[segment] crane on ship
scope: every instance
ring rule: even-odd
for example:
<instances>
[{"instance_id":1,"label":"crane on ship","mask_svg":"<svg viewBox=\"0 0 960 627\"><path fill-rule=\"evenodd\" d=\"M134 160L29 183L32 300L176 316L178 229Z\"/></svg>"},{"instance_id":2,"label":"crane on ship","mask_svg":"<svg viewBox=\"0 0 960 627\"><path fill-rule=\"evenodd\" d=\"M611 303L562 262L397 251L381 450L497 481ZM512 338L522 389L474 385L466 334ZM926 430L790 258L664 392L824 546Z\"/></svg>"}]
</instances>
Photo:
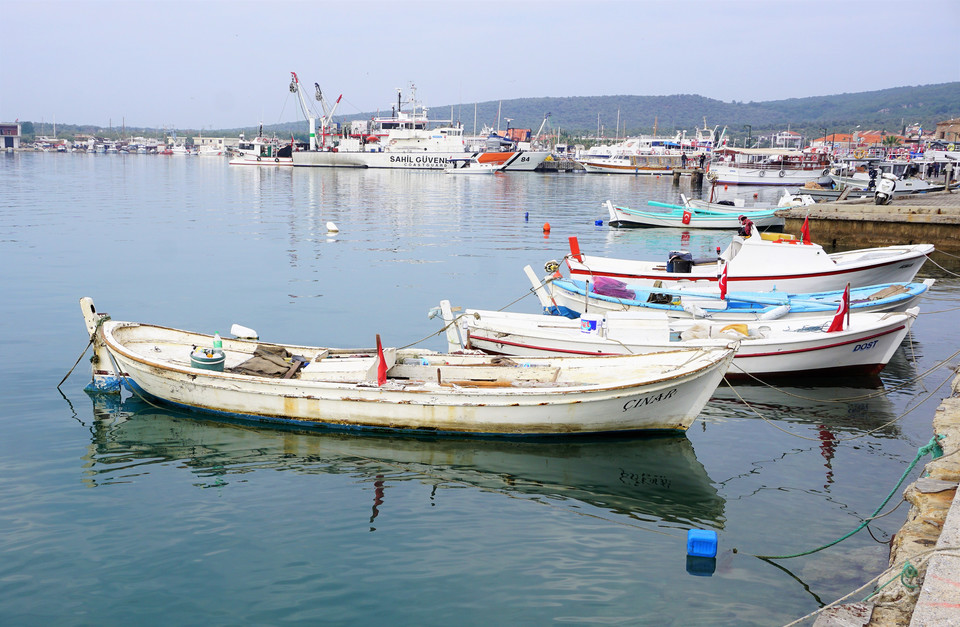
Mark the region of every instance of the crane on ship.
<instances>
[{"instance_id":1,"label":"crane on ship","mask_svg":"<svg viewBox=\"0 0 960 627\"><path fill-rule=\"evenodd\" d=\"M324 97L319 85L315 82L315 98L320 104L324 112L322 116L317 116L309 107L303 94L303 89L295 72L291 72L290 92L298 94L301 109L309 124L309 149L313 151L326 145L326 141L334 113L342 98L342 93L337 99L332 108ZM321 138L318 146L316 134L316 121L319 117L321 124Z\"/></svg>"}]
</instances>

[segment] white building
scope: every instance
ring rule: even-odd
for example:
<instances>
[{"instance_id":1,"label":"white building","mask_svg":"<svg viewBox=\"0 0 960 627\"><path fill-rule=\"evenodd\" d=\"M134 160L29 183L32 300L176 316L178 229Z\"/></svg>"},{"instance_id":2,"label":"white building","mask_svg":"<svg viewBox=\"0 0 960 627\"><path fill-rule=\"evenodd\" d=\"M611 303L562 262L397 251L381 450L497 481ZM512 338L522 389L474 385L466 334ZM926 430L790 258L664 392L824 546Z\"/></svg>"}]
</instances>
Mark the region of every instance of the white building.
<instances>
[{"instance_id":1,"label":"white building","mask_svg":"<svg viewBox=\"0 0 960 627\"><path fill-rule=\"evenodd\" d=\"M8 151L19 150L21 138L21 125L17 123L0 124L0 150Z\"/></svg>"}]
</instances>

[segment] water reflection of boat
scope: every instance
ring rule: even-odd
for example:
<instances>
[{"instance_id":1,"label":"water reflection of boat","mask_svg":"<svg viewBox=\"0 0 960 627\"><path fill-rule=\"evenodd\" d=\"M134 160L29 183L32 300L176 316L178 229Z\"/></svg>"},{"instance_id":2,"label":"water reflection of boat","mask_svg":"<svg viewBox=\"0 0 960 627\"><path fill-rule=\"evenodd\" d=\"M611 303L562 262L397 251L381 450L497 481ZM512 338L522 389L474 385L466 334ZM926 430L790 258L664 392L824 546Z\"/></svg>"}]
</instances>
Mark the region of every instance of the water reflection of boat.
<instances>
[{"instance_id":1,"label":"water reflection of boat","mask_svg":"<svg viewBox=\"0 0 960 627\"><path fill-rule=\"evenodd\" d=\"M849 387L839 385L835 377L830 384L821 386L814 382L809 386L781 386L773 387L757 384L738 384L735 389L728 386L720 386L708 405L748 417L756 418L756 414L744 405L741 398L767 420L813 425L833 433L842 432L853 434L879 429L874 435L878 437L896 437L899 433L899 427L896 423L887 425L898 416L894 406L886 394L881 380L874 376L853 378L843 380Z\"/></svg>"},{"instance_id":2,"label":"water reflection of boat","mask_svg":"<svg viewBox=\"0 0 960 627\"><path fill-rule=\"evenodd\" d=\"M202 477L216 477L219 485L229 485L231 476L263 470L280 470L311 474L348 474L377 482L416 481L436 487L467 485L486 490L579 501L610 512L682 526L723 526L724 504L686 437L673 437L527 442L466 439L428 439L259 429L227 423L201 421L156 408L133 396L121 402L116 396L93 395L92 445L86 459L87 483L95 486L117 480L129 481L130 467L175 462Z\"/></svg>"}]
</instances>

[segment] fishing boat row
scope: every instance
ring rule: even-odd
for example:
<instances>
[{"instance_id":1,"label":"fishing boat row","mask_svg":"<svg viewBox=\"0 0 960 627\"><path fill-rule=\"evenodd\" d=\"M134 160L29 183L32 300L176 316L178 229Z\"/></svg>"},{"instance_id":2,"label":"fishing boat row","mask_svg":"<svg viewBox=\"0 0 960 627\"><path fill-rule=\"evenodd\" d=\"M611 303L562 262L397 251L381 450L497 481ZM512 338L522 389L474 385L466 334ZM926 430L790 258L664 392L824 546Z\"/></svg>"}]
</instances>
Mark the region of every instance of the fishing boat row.
<instances>
[{"instance_id":1,"label":"fishing boat row","mask_svg":"<svg viewBox=\"0 0 960 627\"><path fill-rule=\"evenodd\" d=\"M700 263L673 254L667 264L583 256L574 237L566 260L570 276L564 278L556 261L546 263L547 276L537 277L529 266L524 269L540 302L542 314L469 310L455 316L447 300L440 306L449 351L383 348L378 335L375 348L337 348L261 342L254 332L239 327L229 339L138 322L119 322L96 310L91 298L81 298L81 310L94 352L91 392L117 393L122 388L172 406L225 418L294 426L501 437L527 437L687 430L726 374L732 377L804 376L841 373L876 375L888 362L920 313L916 304L934 281L911 282L932 245L911 245L827 254L804 233L801 239L765 239L754 229L750 236L734 236L726 251ZM844 280L843 290L824 289Z\"/></svg>"}]
</instances>

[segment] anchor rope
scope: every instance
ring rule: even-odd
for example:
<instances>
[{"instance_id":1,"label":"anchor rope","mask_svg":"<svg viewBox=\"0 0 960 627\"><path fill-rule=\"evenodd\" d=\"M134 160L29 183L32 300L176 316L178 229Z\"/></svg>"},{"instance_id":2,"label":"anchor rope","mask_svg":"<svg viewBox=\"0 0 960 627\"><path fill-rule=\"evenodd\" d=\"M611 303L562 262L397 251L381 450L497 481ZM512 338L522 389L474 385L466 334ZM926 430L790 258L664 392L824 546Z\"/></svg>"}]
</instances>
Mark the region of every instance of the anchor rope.
<instances>
[{"instance_id":1,"label":"anchor rope","mask_svg":"<svg viewBox=\"0 0 960 627\"><path fill-rule=\"evenodd\" d=\"M882 574L872 578L862 585L847 594L820 608L783 626L785 627L792 627L799 624L840 604L877 581L883 575ZM960 557L960 555L945 553L948 551L955 551L960 550L960 547L943 547L941 548L929 549L918 554L913 558L918 559L918 565L929 560L937 553L942 553L950 555L954 557ZM901 577L904 569L899 573L890 581L895 581ZM863 602L872 597L872 594L861 602ZM890 583L889 580L884 586Z\"/></svg>"},{"instance_id":2,"label":"anchor rope","mask_svg":"<svg viewBox=\"0 0 960 627\"><path fill-rule=\"evenodd\" d=\"M960 277L960 274L952 272L944 267L940 264L935 261L928 255L926 259L932 263L944 272L954 277Z\"/></svg>"},{"instance_id":3,"label":"anchor rope","mask_svg":"<svg viewBox=\"0 0 960 627\"><path fill-rule=\"evenodd\" d=\"M925 371L888 388L882 389L872 393L856 396L833 399L825 399L810 397L799 394L792 393L761 379L754 374L741 370L741 373L746 375L758 383L791 397L804 400L828 403L846 403L867 400L888 395L910 385L921 381L945 365L960 354L960 349L946 358L939 361Z\"/></svg>"},{"instance_id":4,"label":"anchor rope","mask_svg":"<svg viewBox=\"0 0 960 627\"><path fill-rule=\"evenodd\" d=\"M943 453L938 442L946 436L938 434L933 436L927 444L919 448L916 456L904 471L894 487L871 516L865 519L855 529L828 543L810 550L787 555L753 555L764 560L775 560L788 559L812 554L833 546L854 535L868 525L883 509L898 490L920 460L928 454L932 454L934 458L941 457Z\"/></svg>"},{"instance_id":5,"label":"anchor rope","mask_svg":"<svg viewBox=\"0 0 960 627\"><path fill-rule=\"evenodd\" d=\"M110 315L104 315L98 319L94 332L91 335L88 343L80 354L75 363L61 380L56 387L56 389L60 390L61 385L68 379L82 359L86 352L94 342L94 339L98 330L99 330L103 323L110 319Z\"/></svg>"},{"instance_id":6,"label":"anchor rope","mask_svg":"<svg viewBox=\"0 0 960 627\"><path fill-rule=\"evenodd\" d=\"M452 326L458 323L461 318L468 314L464 313L455 316L453 320L445 325L439 330L411 343L398 347L399 351L419 344L436 336L439 336ZM522 300L532 294L552 281L552 278L546 278L536 287L531 287L523 294L514 300L496 310L497 311L502 311Z\"/></svg>"},{"instance_id":7,"label":"anchor rope","mask_svg":"<svg viewBox=\"0 0 960 627\"><path fill-rule=\"evenodd\" d=\"M853 436L844 438L832 438L837 442L843 442L850 441L865 437L890 426L901 420L923 404L952 379L946 377L936 388L930 391L913 406L891 420L872 429L865 431ZM724 375L724 380L741 402L752 412L770 425L784 433L800 439L809 441L820 442L820 438L804 436L785 429L776 424L758 411L744 399L736 389Z\"/></svg>"}]
</instances>

